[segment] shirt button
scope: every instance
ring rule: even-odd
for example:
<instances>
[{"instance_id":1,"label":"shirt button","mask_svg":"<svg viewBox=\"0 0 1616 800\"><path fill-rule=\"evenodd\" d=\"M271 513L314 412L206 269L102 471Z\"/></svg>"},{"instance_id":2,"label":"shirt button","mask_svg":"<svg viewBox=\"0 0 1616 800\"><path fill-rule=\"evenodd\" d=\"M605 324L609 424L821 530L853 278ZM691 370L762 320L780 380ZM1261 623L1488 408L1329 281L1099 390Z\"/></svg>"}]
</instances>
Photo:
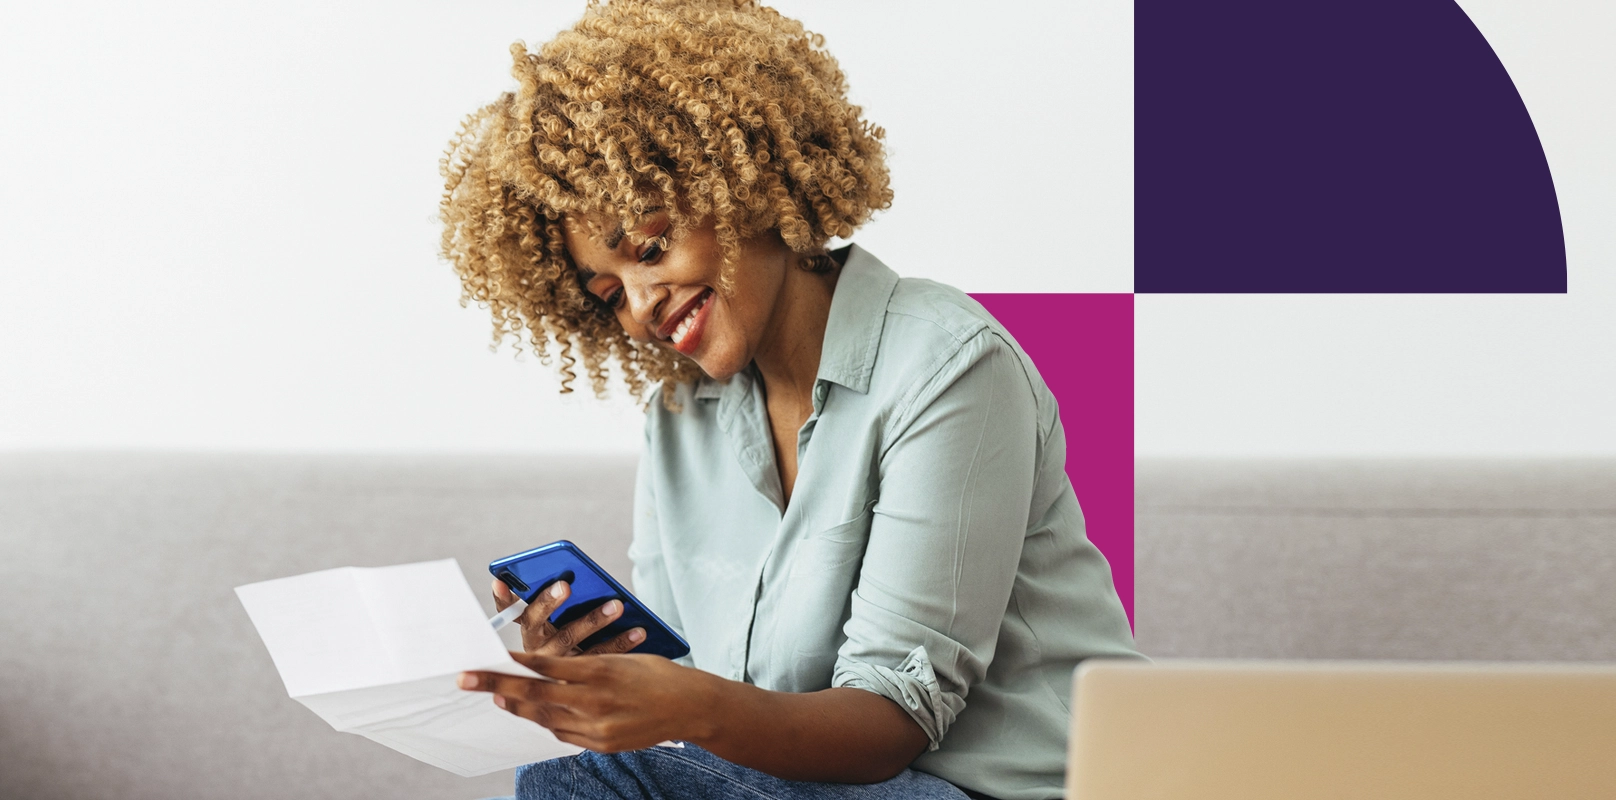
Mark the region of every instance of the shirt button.
<instances>
[{"instance_id":1,"label":"shirt button","mask_svg":"<svg viewBox=\"0 0 1616 800\"><path fill-rule=\"evenodd\" d=\"M826 397L828 390L828 385L821 383L815 387L815 396L818 401L822 402Z\"/></svg>"}]
</instances>

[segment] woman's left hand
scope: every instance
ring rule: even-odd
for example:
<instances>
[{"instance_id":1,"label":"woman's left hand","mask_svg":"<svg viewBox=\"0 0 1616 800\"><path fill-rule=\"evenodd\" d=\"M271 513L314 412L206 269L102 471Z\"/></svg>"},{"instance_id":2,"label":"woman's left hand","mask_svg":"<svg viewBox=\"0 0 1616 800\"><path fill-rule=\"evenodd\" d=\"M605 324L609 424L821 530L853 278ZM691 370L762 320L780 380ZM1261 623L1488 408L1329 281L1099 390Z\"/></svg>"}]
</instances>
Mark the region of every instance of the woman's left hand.
<instances>
[{"instance_id":1,"label":"woman's left hand","mask_svg":"<svg viewBox=\"0 0 1616 800\"><path fill-rule=\"evenodd\" d=\"M459 684L463 689L492 692L496 706L549 728L560 740L598 752L616 752L646 748L666 740L699 738L699 727L713 709L707 699L723 680L697 669L682 666L660 656L644 654L601 655L589 658L570 658L511 652L512 658L553 681L486 672L463 672Z\"/></svg>"}]
</instances>

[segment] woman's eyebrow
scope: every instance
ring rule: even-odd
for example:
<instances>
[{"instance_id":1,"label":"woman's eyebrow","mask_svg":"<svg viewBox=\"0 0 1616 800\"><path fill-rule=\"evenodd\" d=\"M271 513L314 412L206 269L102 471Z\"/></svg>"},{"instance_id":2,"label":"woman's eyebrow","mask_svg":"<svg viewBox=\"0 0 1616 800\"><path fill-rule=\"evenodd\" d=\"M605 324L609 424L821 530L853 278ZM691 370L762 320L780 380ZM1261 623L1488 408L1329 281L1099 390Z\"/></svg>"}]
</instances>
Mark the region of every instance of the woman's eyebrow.
<instances>
[{"instance_id":1,"label":"woman's eyebrow","mask_svg":"<svg viewBox=\"0 0 1616 800\"><path fill-rule=\"evenodd\" d=\"M620 221L611 234L606 237L605 244L608 250L616 250L619 245L626 234L626 230ZM647 217L663 209L659 206L647 208L640 216L640 220L635 224L639 224Z\"/></svg>"}]
</instances>

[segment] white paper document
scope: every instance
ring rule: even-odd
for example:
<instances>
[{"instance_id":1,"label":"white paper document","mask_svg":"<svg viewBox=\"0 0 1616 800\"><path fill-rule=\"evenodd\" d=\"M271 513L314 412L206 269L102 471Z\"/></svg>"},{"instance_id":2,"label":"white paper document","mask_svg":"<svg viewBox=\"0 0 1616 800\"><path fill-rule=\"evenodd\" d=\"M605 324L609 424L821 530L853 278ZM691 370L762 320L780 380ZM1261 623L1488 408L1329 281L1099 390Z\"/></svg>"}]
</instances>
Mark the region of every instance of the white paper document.
<instances>
[{"instance_id":1,"label":"white paper document","mask_svg":"<svg viewBox=\"0 0 1616 800\"><path fill-rule=\"evenodd\" d=\"M340 731L356 733L425 762L464 776L473 776L578 752L580 748L559 741L545 728L493 706L489 693L462 691L455 683L461 671L489 671L532 677L538 675L513 660L492 628L454 559L377 568L339 568L241 586L234 589L268 649L289 694Z\"/></svg>"}]
</instances>

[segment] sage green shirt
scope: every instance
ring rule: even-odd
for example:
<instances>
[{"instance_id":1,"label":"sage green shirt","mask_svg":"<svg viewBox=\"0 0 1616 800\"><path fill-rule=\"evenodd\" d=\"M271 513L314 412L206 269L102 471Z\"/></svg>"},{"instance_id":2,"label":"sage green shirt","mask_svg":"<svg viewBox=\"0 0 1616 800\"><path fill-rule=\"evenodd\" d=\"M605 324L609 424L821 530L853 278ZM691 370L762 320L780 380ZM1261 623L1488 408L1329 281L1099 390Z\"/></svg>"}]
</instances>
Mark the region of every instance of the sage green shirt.
<instances>
[{"instance_id":1,"label":"sage green shirt","mask_svg":"<svg viewBox=\"0 0 1616 800\"><path fill-rule=\"evenodd\" d=\"M649 404L644 455L639 469L631 559L636 593L691 643L694 667L775 691L806 692L845 686L868 690L895 700L927 732L931 746L912 765L961 786L1007 800L1058 797L1062 792L1072 672L1084 657L1138 657L1104 557L1085 537L1083 516L1064 470L1066 448L1055 399L1016 342L978 303L956 289L930 281L901 278L864 250L853 246L836 284L813 397L813 412L798 433L798 474L789 506L783 500L761 385L751 369L721 383L708 379L671 388L680 411L668 411L658 396Z\"/></svg>"}]
</instances>

